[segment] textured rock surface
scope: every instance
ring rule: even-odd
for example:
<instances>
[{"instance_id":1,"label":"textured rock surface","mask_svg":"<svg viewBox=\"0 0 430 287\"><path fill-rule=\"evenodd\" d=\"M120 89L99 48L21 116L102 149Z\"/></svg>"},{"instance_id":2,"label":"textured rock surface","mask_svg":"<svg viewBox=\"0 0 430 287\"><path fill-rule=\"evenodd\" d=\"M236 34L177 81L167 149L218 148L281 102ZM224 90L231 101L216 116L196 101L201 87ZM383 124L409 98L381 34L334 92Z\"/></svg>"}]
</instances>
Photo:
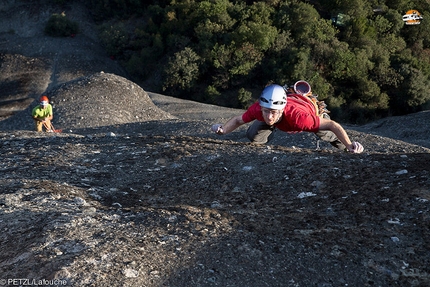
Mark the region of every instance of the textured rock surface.
<instances>
[{"instance_id":1,"label":"textured rock surface","mask_svg":"<svg viewBox=\"0 0 430 287\"><path fill-rule=\"evenodd\" d=\"M219 137L209 132L210 124L224 121L241 111L180 100L147 92L129 80L116 63L103 55L92 32L91 23L83 21L83 33L71 39L55 39L44 37L40 29L47 18L49 7L22 10L22 1L6 1L0 9L0 117L0 186L0 285L15 286L18 279L38 280L39 285L76 286L387 286L430 286L430 232L430 175L429 112L386 119L364 126L347 127L348 133L366 147L365 154L355 155L338 152L322 142L318 151L315 135L303 133L290 135L279 132L271 146L249 145L244 136L244 127L227 136ZM64 133L35 133L29 113L40 93L48 93L54 104L54 124ZM80 7L73 7L66 15L85 15Z\"/></svg>"}]
</instances>

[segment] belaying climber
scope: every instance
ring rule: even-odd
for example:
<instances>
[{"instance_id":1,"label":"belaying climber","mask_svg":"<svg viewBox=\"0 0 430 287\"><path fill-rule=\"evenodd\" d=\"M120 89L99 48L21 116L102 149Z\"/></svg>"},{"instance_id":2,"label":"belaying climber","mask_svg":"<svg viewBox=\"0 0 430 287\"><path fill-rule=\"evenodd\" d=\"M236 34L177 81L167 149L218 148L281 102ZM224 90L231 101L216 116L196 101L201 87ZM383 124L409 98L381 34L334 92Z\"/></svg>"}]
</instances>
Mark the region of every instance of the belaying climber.
<instances>
[{"instance_id":1,"label":"belaying climber","mask_svg":"<svg viewBox=\"0 0 430 287\"><path fill-rule=\"evenodd\" d=\"M35 123L35 128L37 132L42 132L44 127L47 132L53 132L53 128L51 122L53 118L53 110L52 106L49 102L49 100L47 96L46 95L42 95L39 100L39 104L35 107L33 108L32 113L32 117Z\"/></svg>"}]
</instances>

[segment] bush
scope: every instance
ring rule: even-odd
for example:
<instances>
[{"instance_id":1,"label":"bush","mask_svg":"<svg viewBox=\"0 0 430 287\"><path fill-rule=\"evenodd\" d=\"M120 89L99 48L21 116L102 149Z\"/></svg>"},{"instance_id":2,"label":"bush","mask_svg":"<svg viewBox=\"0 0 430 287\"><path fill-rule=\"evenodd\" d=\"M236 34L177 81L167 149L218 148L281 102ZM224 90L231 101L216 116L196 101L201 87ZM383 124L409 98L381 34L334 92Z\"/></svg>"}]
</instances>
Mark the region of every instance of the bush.
<instances>
[{"instance_id":1,"label":"bush","mask_svg":"<svg viewBox=\"0 0 430 287\"><path fill-rule=\"evenodd\" d=\"M172 57L166 67L165 72L165 78L163 86L163 91L169 90L174 95L180 95L189 92L194 86L195 81L197 80L200 74L199 67L199 63L201 62L201 58L191 48L187 47L181 51L174 54L174 57Z\"/></svg>"},{"instance_id":2,"label":"bush","mask_svg":"<svg viewBox=\"0 0 430 287\"><path fill-rule=\"evenodd\" d=\"M243 108L247 109L251 104L252 100L252 92L245 90L247 89L241 88L240 88L238 92L238 99L242 107Z\"/></svg>"},{"instance_id":3,"label":"bush","mask_svg":"<svg viewBox=\"0 0 430 287\"><path fill-rule=\"evenodd\" d=\"M68 37L78 33L79 28L78 27L78 23L67 19L65 14L64 12L60 14L53 14L48 21L45 27L45 34L49 36L58 37Z\"/></svg>"},{"instance_id":4,"label":"bush","mask_svg":"<svg viewBox=\"0 0 430 287\"><path fill-rule=\"evenodd\" d=\"M115 24L106 23L100 26L100 39L102 43L106 49L107 53L111 56L120 56L123 51L125 51L130 42L126 27L123 23L119 23Z\"/></svg>"}]
</instances>

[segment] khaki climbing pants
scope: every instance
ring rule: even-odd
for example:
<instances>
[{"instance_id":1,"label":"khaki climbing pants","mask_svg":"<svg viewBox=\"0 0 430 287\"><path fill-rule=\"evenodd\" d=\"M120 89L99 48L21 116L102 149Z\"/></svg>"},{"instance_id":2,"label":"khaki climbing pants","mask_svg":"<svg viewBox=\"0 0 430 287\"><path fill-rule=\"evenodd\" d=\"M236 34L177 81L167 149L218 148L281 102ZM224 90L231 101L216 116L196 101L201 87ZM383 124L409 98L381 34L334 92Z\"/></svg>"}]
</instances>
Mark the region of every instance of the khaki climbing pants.
<instances>
[{"instance_id":1,"label":"khaki climbing pants","mask_svg":"<svg viewBox=\"0 0 430 287\"><path fill-rule=\"evenodd\" d=\"M45 127L46 132L52 131L52 128L50 120L45 120L45 122L37 121L39 120L34 120L35 124L35 128L37 132L41 132L43 131L43 127Z\"/></svg>"}]
</instances>

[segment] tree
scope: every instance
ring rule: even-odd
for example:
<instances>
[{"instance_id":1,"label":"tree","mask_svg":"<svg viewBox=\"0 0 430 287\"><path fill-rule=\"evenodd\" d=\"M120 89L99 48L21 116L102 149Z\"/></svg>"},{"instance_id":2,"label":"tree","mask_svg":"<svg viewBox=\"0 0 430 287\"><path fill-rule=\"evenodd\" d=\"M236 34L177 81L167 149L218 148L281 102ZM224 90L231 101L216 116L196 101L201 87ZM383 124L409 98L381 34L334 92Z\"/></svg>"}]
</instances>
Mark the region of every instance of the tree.
<instances>
[{"instance_id":1,"label":"tree","mask_svg":"<svg viewBox=\"0 0 430 287\"><path fill-rule=\"evenodd\" d=\"M191 90L195 82L199 76L199 65L201 58L191 49L187 47L183 50L174 54L174 56L169 62L166 67L165 72L165 78L163 86L163 91L169 90L169 94L176 95L180 95Z\"/></svg>"},{"instance_id":2,"label":"tree","mask_svg":"<svg viewBox=\"0 0 430 287\"><path fill-rule=\"evenodd\" d=\"M107 23L102 25L100 29L100 39L105 48L110 56L117 56L121 54L126 48L129 43L129 35L126 30L124 23L117 23L113 24Z\"/></svg>"},{"instance_id":3,"label":"tree","mask_svg":"<svg viewBox=\"0 0 430 287\"><path fill-rule=\"evenodd\" d=\"M65 13L64 12L60 14L53 14L49 19L45 27L44 33L45 32L48 36L59 37L68 37L72 35L77 34L79 31L79 27L77 22L72 21L66 17Z\"/></svg>"},{"instance_id":4,"label":"tree","mask_svg":"<svg viewBox=\"0 0 430 287\"><path fill-rule=\"evenodd\" d=\"M252 99L252 93L244 88L240 88L238 92L238 99L243 108L248 108Z\"/></svg>"},{"instance_id":5,"label":"tree","mask_svg":"<svg viewBox=\"0 0 430 287\"><path fill-rule=\"evenodd\" d=\"M125 63L129 73L138 80L148 83L150 77L162 82L155 88L173 95L242 107L253 91L259 90L267 83L291 84L300 79L307 80L321 99L327 100L330 109L346 118L370 119L378 113L385 114L389 109L392 113L423 108L428 101L418 83L430 77L430 21L423 20L420 25L406 26L402 20L402 15L413 7L422 12L425 19L429 18L430 3L425 1L407 0L382 1L376 0L324 0L320 1L290 0L239 1L233 0L184 0L162 1L114 0L89 0L95 12L104 12L97 19L110 19L103 23L100 36L109 52ZM337 15L344 15L342 25L338 25L330 19ZM419 90L419 94L412 94L413 90Z\"/></svg>"},{"instance_id":6,"label":"tree","mask_svg":"<svg viewBox=\"0 0 430 287\"><path fill-rule=\"evenodd\" d=\"M399 72L404 79L401 85L398 90L391 99L393 107L395 110L395 114L405 114L421 110L421 106L429 101L430 101L430 95L428 92L430 88L429 77L424 75L421 71L406 63L401 65Z\"/></svg>"},{"instance_id":7,"label":"tree","mask_svg":"<svg viewBox=\"0 0 430 287\"><path fill-rule=\"evenodd\" d=\"M289 17L291 26L287 29L291 31L291 35L295 40L296 44L299 46L307 45L314 35L315 29L318 25L318 21L320 20L320 16L314 7L309 4L301 2L298 2L291 5L291 8L287 10Z\"/></svg>"}]
</instances>

